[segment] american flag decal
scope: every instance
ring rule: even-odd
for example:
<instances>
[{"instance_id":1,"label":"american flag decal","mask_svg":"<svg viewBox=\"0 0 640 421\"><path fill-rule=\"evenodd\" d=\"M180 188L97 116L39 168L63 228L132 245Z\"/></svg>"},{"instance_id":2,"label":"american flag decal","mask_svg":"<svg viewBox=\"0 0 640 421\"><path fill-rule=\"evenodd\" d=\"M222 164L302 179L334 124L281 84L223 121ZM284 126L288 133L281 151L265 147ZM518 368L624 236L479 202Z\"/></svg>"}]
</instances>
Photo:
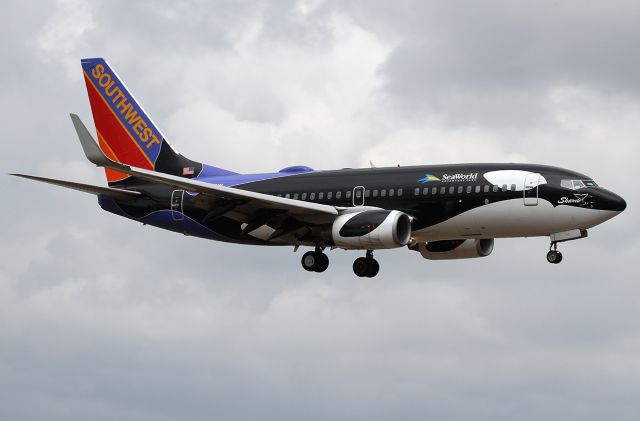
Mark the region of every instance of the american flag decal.
<instances>
[{"instance_id":1,"label":"american flag decal","mask_svg":"<svg viewBox=\"0 0 640 421\"><path fill-rule=\"evenodd\" d=\"M183 176L192 175L194 175L194 167L184 167L182 173Z\"/></svg>"}]
</instances>

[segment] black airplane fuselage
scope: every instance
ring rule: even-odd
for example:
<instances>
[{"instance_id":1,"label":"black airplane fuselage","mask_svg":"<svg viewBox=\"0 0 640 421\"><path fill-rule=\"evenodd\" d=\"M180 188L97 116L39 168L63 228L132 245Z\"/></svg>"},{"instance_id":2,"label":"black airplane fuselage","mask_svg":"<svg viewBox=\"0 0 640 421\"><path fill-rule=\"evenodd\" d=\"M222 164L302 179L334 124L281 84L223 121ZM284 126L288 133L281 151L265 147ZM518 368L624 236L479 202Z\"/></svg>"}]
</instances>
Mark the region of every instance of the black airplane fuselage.
<instances>
[{"instance_id":1,"label":"black airplane fuselage","mask_svg":"<svg viewBox=\"0 0 640 421\"><path fill-rule=\"evenodd\" d=\"M489 238L546 235L562 230L590 228L624 209L626 205L622 198L592 182L591 177L557 167L527 164L455 164L439 165L314 171L301 166L301 173L276 173L242 177L250 181L235 184L238 175L227 176L201 177L202 181L231 186L238 189L346 208L350 207L366 209L371 207L400 211L412 216L412 234L417 240L432 241L463 238ZM221 200L213 206L208 202L202 202L197 194L192 194L163 185L129 179L127 187L144 193L141 197L133 200L115 201L104 196L100 201L106 209L124 216L174 231L180 231L181 222L190 226L188 234L225 241L263 245L291 245L281 237L268 241L245 230L247 225L227 216L242 202L234 200ZM476 211L477 230L452 232L445 223L466 213ZM523 189L516 178L521 174L540 174L547 181L530 189ZM276 210L264 215L264 224L275 230L288 220ZM512 172L515 177L497 186L482 175L495 172ZM305 232L294 240L294 244L315 244L322 234ZM557 213L561 226L554 221L554 211L557 207L567 211ZM589 186L574 188L573 181L589 182ZM194 223L203 227L201 234L192 228ZM164 218L147 218L157 213L164 213ZM563 180L572 182L571 188L561 185ZM421 181L428 174L438 179ZM520 226L513 223L513 219L522 219ZM324 235L323 242L332 245ZM505 226L501 226L499 219L504 220ZM494 206L501 203L509 206ZM539 218L531 217L537 213Z\"/></svg>"}]
</instances>

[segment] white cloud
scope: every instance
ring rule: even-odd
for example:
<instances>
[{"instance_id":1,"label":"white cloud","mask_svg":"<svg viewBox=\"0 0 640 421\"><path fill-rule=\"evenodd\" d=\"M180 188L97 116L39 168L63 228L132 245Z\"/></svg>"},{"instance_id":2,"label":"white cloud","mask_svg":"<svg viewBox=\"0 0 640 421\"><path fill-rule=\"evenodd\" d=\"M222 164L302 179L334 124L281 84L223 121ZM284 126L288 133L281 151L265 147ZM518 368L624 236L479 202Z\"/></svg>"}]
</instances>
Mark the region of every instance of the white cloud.
<instances>
[{"instance_id":1,"label":"white cloud","mask_svg":"<svg viewBox=\"0 0 640 421\"><path fill-rule=\"evenodd\" d=\"M381 113L375 101L382 83L377 69L391 49L372 34L357 26L346 16L330 15L319 22L321 40L317 43L298 45L265 38L258 23L247 25L247 33L238 36L231 50L192 58L179 57L186 75L173 89L178 103L189 104L177 108L168 121L168 131L181 141L176 146L191 155L210 158L211 164L222 163L255 171L275 169L271 165L283 166L292 161L329 168L335 161L334 156L353 156L353 149L365 143L371 132L369 127L372 117ZM332 157L322 152L332 150ZM355 145L347 139L358 139Z\"/></svg>"},{"instance_id":2,"label":"white cloud","mask_svg":"<svg viewBox=\"0 0 640 421\"><path fill-rule=\"evenodd\" d=\"M36 35L34 44L41 52L45 61L55 61L65 63L69 77L77 75L77 56L82 47L86 48L88 33L94 28L95 24L89 2L81 0L56 0L56 9Z\"/></svg>"},{"instance_id":3,"label":"white cloud","mask_svg":"<svg viewBox=\"0 0 640 421\"><path fill-rule=\"evenodd\" d=\"M324 2L324 0L298 0L294 8L304 17L312 13L318 9Z\"/></svg>"},{"instance_id":4,"label":"white cloud","mask_svg":"<svg viewBox=\"0 0 640 421\"><path fill-rule=\"evenodd\" d=\"M55 161L49 161L43 164L39 170L39 173L46 177L49 176L60 179L80 182L97 185L106 185L106 180L103 169L98 169L87 161L70 160L65 162Z\"/></svg>"}]
</instances>

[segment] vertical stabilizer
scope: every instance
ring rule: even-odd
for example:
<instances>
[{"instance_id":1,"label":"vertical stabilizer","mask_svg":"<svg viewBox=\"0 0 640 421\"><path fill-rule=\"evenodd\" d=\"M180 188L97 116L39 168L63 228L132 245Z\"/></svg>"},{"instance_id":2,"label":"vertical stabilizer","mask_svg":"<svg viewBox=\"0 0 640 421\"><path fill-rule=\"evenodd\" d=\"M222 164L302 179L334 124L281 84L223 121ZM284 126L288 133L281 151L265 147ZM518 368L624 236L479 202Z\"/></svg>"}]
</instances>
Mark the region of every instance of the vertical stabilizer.
<instances>
[{"instance_id":1,"label":"vertical stabilizer","mask_svg":"<svg viewBox=\"0 0 640 421\"><path fill-rule=\"evenodd\" d=\"M137 167L188 178L195 178L202 171L202 164L188 159L175 152L156 125L107 62L101 58L81 59L86 86L93 115L100 147L107 156L114 161ZM122 184L131 176L106 168L107 179L110 185Z\"/></svg>"}]
</instances>

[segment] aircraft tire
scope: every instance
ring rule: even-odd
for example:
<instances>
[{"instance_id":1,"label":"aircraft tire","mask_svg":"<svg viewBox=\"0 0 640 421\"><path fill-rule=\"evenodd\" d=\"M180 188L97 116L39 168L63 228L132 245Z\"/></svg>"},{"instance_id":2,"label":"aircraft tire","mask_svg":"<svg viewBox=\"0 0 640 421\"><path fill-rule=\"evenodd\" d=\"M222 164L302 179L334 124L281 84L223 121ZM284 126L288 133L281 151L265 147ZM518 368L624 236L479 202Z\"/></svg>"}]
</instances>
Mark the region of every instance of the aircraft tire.
<instances>
[{"instance_id":1,"label":"aircraft tire","mask_svg":"<svg viewBox=\"0 0 640 421\"><path fill-rule=\"evenodd\" d=\"M367 259L363 257L360 257L355 260L353 264L353 270L355 274L359 277L363 277L367 276L369 266L368 263Z\"/></svg>"},{"instance_id":2,"label":"aircraft tire","mask_svg":"<svg viewBox=\"0 0 640 421\"><path fill-rule=\"evenodd\" d=\"M329 264L329 260L328 256L324 253L320 252L321 253L316 253L316 260L315 269L314 267L315 272L323 272L328 268Z\"/></svg>"},{"instance_id":3,"label":"aircraft tire","mask_svg":"<svg viewBox=\"0 0 640 421\"><path fill-rule=\"evenodd\" d=\"M555 250L553 250L548 252L546 257L548 262L553 264L557 264L561 262L562 260L562 254Z\"/></svg>"},{"instance_id":4,"label":"aircraft tire","mask_svg":"<svg viewBox=\"0 0 640 421\"><path fill-rule=\"evenodd\" d=\"M301 262L303 268L307 271L315 271L315 268L318 262L318 259L315 252L314 251L310 251L305 253L302 257Z\"/></svg>"},{"instance_id":5,"label":"aircraft tire","mask_svg":"<svg viewBox=\"0 0 640 421\"><path fill-rule=\"evenodd\" d=\"M367 263L367 267L366 276L370 278L374 277L378 274L379 270L379 263L374 259L370 259Z\"/></svg>"}]
</instances>

